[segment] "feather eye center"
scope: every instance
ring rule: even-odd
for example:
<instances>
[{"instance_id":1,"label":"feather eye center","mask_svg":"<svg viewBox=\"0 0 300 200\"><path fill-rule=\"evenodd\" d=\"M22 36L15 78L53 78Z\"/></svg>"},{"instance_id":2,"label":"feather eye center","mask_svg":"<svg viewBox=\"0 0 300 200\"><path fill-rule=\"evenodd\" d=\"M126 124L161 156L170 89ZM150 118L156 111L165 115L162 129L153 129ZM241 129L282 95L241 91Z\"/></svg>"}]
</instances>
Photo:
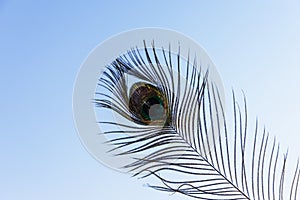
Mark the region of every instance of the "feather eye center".
<instances>
[{"instance_id":1,"label":"feather eye center","mask_svg":"<svg viewBox=\"0 0 300 200\"><path fill-rule=\"evenodd\" d=\"M153 124L157 125L161 125L165 124L168 114L168 106L166 98L162 91L158 88L148 83L140 82L133 84L130 90L129 103L129 107L130 111L133 115L133 119L138 122L145 125Z\"/></svg>"},{"instance_id":2,"label":"feather eye center","mask_svg":"<svg viewBox=\"0 0 300 200\"><path fill-rule=\"evenodd\" d=\"M161 99L157 96L152 96L147 99L142 106L142 114L146 119L151 120L157 120L164 119L166 114L164 107L164 103L163 103L162 99Z\"/></svg>"}]
</instances>

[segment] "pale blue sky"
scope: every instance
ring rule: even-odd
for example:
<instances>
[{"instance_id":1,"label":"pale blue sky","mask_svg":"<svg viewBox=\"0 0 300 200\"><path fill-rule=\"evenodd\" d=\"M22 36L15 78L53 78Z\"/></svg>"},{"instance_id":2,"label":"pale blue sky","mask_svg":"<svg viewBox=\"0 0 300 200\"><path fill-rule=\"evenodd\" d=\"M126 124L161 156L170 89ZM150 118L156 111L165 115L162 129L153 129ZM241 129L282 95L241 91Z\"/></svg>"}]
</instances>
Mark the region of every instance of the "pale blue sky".
<instances>
[{"instance_id":1,"label":"pale blue sky","mask_svg":"<svg viewBox=\"0 0 300 200\"><path fill-rule=\"evenodd\" d=\"M108 199L177 200L189 199L180 195L172 196L143 187L141 182L102 166L89 155L81 144L74 126L72 112L72 98L73 84L81 64L95 46L110 36L129 29L145 27L159 27L173 29L192 37L205 48L219 70L227 93L233 87L238 91L243 88L248 99L250 114L257 115L270 131L284 146L289 146L290 156L296 158L300 151L299 145L300 137L299 127L300 99L300 2L295 0L279 1L242 1L238 0L218 1L109 1L28 1L0 0L0 89L1 93L0 116L0 200L64 200L68 199L77 200L86 199L93 200Z\"/></svg>"}]
</instances>

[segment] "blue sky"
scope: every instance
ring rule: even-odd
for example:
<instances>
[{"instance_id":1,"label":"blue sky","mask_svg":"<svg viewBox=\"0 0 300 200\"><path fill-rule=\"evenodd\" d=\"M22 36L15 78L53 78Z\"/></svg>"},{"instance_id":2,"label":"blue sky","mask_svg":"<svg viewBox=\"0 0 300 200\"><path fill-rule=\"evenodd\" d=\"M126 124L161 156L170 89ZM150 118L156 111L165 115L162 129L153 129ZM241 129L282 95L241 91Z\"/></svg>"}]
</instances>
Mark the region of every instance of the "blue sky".
<instances>
[{"instance_id":1,"label":"blue sky","mask_svg":"<svg viewBox=\"0 0 300 200\"><path fill-rule=\"evenodd\" d=\"M174 29L191 37L205 48L219 70L228 94L232 87L238 91L243 89L246 94L251 116L258 116L272 134L276 136L284 148L289 145L290 156L296 158L300 151L299 145L300 81L300 19L300 2L295 0L279 1L201 1L121 1L17 1L0 0L0 89L1 93L0 118L0 200L70 199L74 200L85 199L93 200L106 199L141 199L145 200L188 199L179 195L170 196L164 193L156 192L142 186L143 182L104 167L92 158L81 145L74 125L72 111L72 95L75 78L81 64L95 46L110 36L129 29L145 27L157 27Z\"/></svg>"}]
</instances>

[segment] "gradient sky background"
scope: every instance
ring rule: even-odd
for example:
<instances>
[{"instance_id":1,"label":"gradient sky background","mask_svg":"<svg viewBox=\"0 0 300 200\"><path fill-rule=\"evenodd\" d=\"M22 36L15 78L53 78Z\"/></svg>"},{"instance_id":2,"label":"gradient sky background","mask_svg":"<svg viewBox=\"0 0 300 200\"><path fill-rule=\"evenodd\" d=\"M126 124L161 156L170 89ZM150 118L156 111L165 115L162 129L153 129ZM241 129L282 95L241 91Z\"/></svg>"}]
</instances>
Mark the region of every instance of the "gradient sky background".
<instances>
[{"instance_id":1,"label":"gradient sky background","mask_svg":"<svg viewBox=\"0 0 300 200\"><path fill-rule=\"evenodd\" d=\"M205 48L219 70L225 86L225 91L229 94L232 87L239 92L242 88L246 93L250 113L253 118L257 115L270 132L281 142L283 149L289 146L290 157L296 159L300 154L300 133L299 128L300 114L300 1L292 0L280 1L276 0L234 1L157 1L58 1L29 1L0 0L0 88L1 94L0 113L0 200L64 200L68 199L77 200L87 199L92 200L109 199L176 200L190 199L179 195L172 196L142 186L143 182L104 167L90 156L81 144L74 125L72 113L72 94L74 81L81 64L95 46L110 36L129 29L144 27L158 27L174 29L191 37Z\"/></svg>"}]
</instances>

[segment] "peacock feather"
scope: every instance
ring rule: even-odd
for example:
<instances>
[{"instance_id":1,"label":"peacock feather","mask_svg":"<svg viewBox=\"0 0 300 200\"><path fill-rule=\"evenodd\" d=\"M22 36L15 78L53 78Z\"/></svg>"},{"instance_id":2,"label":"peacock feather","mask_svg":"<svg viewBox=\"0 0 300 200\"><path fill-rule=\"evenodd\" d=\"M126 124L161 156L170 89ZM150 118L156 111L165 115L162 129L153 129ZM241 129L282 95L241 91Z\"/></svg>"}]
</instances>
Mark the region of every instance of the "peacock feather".
<instances>
[{"instance_id":1,"label":"peacock feather","mask_svg":"<svg viewBox=\"0 0 300 200\"><path fill-rule=\"evenodd\" d=\"M300 176L300 168L298 164L291 173L286 173L288 163L287 154L281 151L279 144L258 121L256 118L252 124L248 118L246 95L242 93L240 102L232 90L230 112L227 112L222 86L217 78L213 67L202 61L202 52L196 52L191 50L188 45L178 41L177 45L166 40L167 46L156 46L156 39L139 41L139 46L129 46L126 51L120 54L106 64L99 78L93 102L100 117L98 122L102 132L96 134L106 139L105 144L110 147L105 153L117 160L127 160L119 169L130 173L134 176L151 180L148 186L157 190L172 193L176 192L197 199L290 199L297 199L297 192Z\"/></svg>"}]
</instances>

